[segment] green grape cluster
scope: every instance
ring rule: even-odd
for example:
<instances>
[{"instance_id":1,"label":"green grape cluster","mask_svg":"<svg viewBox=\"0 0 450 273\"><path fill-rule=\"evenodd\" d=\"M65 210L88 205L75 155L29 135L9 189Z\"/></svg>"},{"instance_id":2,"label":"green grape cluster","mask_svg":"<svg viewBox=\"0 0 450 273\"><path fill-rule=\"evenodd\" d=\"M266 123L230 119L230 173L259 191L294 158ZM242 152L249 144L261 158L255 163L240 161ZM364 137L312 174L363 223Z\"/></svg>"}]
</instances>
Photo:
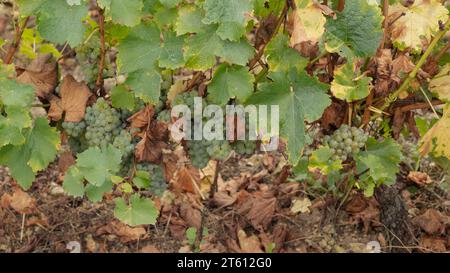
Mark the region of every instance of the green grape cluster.
<instances>
[{"instance_id":1,"label":"green grape cluster","mask_svg":"<svg viewBox=\"0 0 450 273\"><path fill-rule=\"evenodd\" d=\"M180 105L186 105L192 111L194 108L194 98L199 96L198 95L197 92L185 92L178 94L172 102L173 106Z\"/></svg>"},{"instance_id":2,"label":"green grape cluster","mask_svg":"<svg viewBox=\"0 0 450 273\"><path fill-rule=\"evenodd\" d=\"M140 163L136 165L136 170L139 171L144 171L149 173L150 175L150 191L157 196L162 196L162 195L167 188L167 183L165 179L163 170L161 166L159 165L147 163Z\"/></svg>"},{"instance_id":3,"label":"green grape cluster","mask_svg":"<svg viewBox=\"0 0 450 273\"><path fill-rule=\"evenodd\" d=\"M257 145L257 143L256 141L248 140L238 140L231 144L232 148L236 151L237 154L242 155L252 155L256 149Z\"/></svg>"},{"instance_id":4,"label":"green grape cluster","mask_svg":"<svg viewBox=\"0 0 450 273\"><path fill-rule=\"evenodd\" d=\"M201 169L206 167L208 163L211 159L218 160L223 160L227 158L231 152L232 148L228 141L224 140L214 140L210 141L204 140L192 140L187 142L188 144L188 154L194 167Z\"/></svg>"},{"instance_id":5,"label":"green grape cluster","mask_svg":"<svg viewBox=\"0 0 450 273\"><path fill-rule=\"evenodd\" d=\"M363 130L355 127L350 127L347 125L343 125L337 130L336 130L332 136L324 136L324 144L328 146L331 150L333 154L332 159L335 160L339 160L346 161L350 155L357 153L364 147L367 140L368 136Z\"/></svg>"},{"instance_id":6,"label":"green grape cluster","mask_svg":"<svg viewBox=\"0 0 450 273\"><path fill-rule=\"evenodd\" d=\"M63 122L62 125L63 128L66 133L71 137L77 138L81 136L84 131L86 127L86 123L83 121L79 122Z\"/></svg>"},{"instance_id":7,"label":"green grape cluster","mask_svg":"<svg viewBox=\"0 0 450 273\"><path fill-rule=\"evenodd\" d=\"M157 117L157 121L168 123L172 122L171 121L171 112L168 110L164 110L160 112Z\"/></svg>"},{"instance_id":8,"label":"green grape cluster","mask_svg":"<svg viewBox=\"0 0 450 273\"><path fill-rule=\"evenodd\" d=\"M127 159L131 158L134 153L135 147L135 146L132 141L132 137L130 133L126 130L124 129L120 131L120 133L114 138L113 145L114 147L121 151L122 157L122 158Z\"/></svg>"},{"instance_id":9,"label":"green grape cluster","mask_svg":"<svg viewBox=\"0 0 450 273\"><path fill-rule=\"evenodd\" d=\"M105 147L109 144L113 142L114 137L119 135L123 128L121 120L121 114L115 109L110 107L106 101L102 98L99 98L95 104L87 108L85 116L86 128L85 138L88 146L91 147Z\"/></svg>"}]
</instances>

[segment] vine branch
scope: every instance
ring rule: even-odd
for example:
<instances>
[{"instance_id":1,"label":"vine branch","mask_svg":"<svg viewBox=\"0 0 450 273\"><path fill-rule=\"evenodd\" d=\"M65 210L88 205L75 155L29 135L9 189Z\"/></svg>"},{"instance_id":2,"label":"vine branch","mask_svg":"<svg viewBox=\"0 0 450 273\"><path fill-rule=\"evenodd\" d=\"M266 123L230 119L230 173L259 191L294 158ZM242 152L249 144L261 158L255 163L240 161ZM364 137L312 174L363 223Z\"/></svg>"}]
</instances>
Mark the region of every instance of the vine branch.
<instances>
[{"instance_id":1,"label":"vine branch","mask_svg":"<svg viewBox=\"0 0 450 273\"><path fill-rule=\"evenodd\" d=\"M30 19L30 16L26 17L22 26L23 27L18 26L16 27L15 32L14 40L10 48L9 49L5 59L5 64L11 64L15 55L16 52L20 44L22 37L24 31Z\"/></svg>"},{"instance_id":2,"label":"vine branch","mask_svg":"<svg viewBox=\"0 0 450 273\"><path fill-rule=\"evenodd\" d=\"M105 25L104 10L99 8L99 26L100 40L101 46L100 57L98 63L98 73L96 83L97 90L100 90L100 93L104 92L103 91L104 84L103 73L106 55L105 36Z\"/></svg>"}]
</instances>

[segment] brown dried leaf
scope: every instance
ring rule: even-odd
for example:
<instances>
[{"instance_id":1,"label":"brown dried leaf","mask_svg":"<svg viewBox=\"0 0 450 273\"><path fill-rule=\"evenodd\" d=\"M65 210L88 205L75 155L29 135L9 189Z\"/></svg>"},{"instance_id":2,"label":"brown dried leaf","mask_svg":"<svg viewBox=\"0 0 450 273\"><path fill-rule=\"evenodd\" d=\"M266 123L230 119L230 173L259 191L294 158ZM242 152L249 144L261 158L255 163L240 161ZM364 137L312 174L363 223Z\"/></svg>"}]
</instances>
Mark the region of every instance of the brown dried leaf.
<instances>
[{"instance_id":1,"label":"brown dried leaf","mask_svg":"<svg viewBox=\"0 0 450 273\"><path fill-rule=\"evenodd\" d=\"M140 250L140 253L161 253L161 251L154 245L150 244L145 246Z\"/></svg>"},{"instance_id":2,"label":"brown dried leaf","mask_svg":"<svg viewBox=\"0 0 450 273\"><path fill-rule=\"evenodd\" d=\"M143 129L147 127L149 122L151 121L154 115L154 110L152 106L146 106L146 107L138 112L131 116L128 120L131 124L130 127L133 129Z\"/></svg>"},{"instance_id":3,"label":"brown dried leaf","mask_svg":"<svg viewBox=\"0 0 450 273\"><path fill-rule=\"evenodd\" d=\"M66 173L67 170L76 163L75 159L71 151L64 151L60 156L58 160L58 167L60 172L62 173Z\"/></svg>"},{"instance_id":4,"label":"brown dried leaf","mask_svg":"<svg viewBox=\"0 0 450 273\"><path fill-rule=\"evenodd\" d=\"M193 193L198 193L198 192L195 185L198 187L198 183L200 180L200 175L199 170L191 166L182 166L175 174L174 179L172 182L172 184L175 190L185 191Z\"/></svg>"},{"instance_id":5,"label":"brown dried leaf","mask_svg":"<svg viewBox=\"0 0 450 273\"><path fill-rule=\"evenodd\" d=\"M391 74L392 80L394 80L397 84L401 83L403 78L413 70L415 66L410 59L410 57L405 54L400 54L399 56L392 61L392 76Z\"/></svg>"},{"instance_id":6,"label":"brown dried leaf","mask_svg":"<svg viewBox=\"0 0 450 273\"><path fill-rule=\"evenodd\" d=\"M64 111L65 113L65 122L80 122L83 118L85 114L86 105L89 98L92 94L87 85L83 83L77 82L71 75L67 75L64 79L61 88L61 98L54 96L50 99L51 106L48 115L51 119L57 121L61 119Z\"/></svg>"},{"instance_id":7,"label":"brown dried leaf","mask_svg":"<svg viewBox=\"0 0 450 273\"><path fill-rule=\"evenodd\" d=\"M142 139L136 146L136 158L141 162L143 161L157 164L161 163L163 154L163 149L168 149L168 133L167 126L163 123L153 121L146 132L143 134Z\"/></svg>"},{"instance_id":8,"label":"brown dried leaf","mask_svg":"<svg viewBox=\"0 0 450 273\"><path fill-rule=\"evenodd\" d=\"M188 203L183 201L180 205L180 215L182 219L186 222L189 227L195 227L196 229L200 229L201 225L201 212L193 207Z\"/></svg>"},{"instance_id":9,"label":"brown dried leaf","mask_svg":"<svg viewBox=\"0 0 450 273\"><path fill-rule=\"evenodd\" d=\"M133 228L125 224L118 221L114 221L98 229L96 233L97 235L110 234L114 234L120 237L121 237L121 241L124 243L141 239L146 235L146 231L145 228L141 227L135 227Z\"/></svg>"},{"instance_id":10,"label":"brown dried leaf","mask_svg":"<svg viewBox=\"0 0 450 273\"><path fill-rule=\"evenodd\" d=\"M425 185L431 184L433 182L429 175L425 173L412 171L412 172L409 173L407 177L410 181L422 186Z\"/></svg>"},{"instance_id":11,"label":"brown dried leaf","mask_svg":"<svg viewBox=\"0 0 450 273\"><path fill-rule=\"evenodd\" d=\"M237 234L241 251L244 253L263 253L263 252L260 241L256 235L252 235L248 236L247 235L244 230L239 230Z\"/></svg>"},{"instance_id":12,"label":"brown dried leaf","mask_svg":"<svg viewBox=\"0 0 450 273\"><path fill-rule=\"evenodd\" d=\"M438 238L426 236L425 236L421 238L418 245L432 252L437 252L442 253L447 251L446 246L446 240L442 238Z\"/></svg>"},{"instance_id":13,"label":"brown dried leaf","mask_svg":"<svg viewBox=\"0 0 450 273\"><path fill-rule=\"evenodd\" d=\"M35 208L36 202L36 200L30 196L30 195L23 191L19 189L16 189L11 198L11 201L10 206L17 212L23 214L28 214L32 213Z\"/></svg>"},{"instance_id":14,"label":"brown dried leaf","mask_svg":"<svg viewBox=\"0 0 450 273\"><path fill-rule=\"evenodd\" d=\"M45 98L49 94L56 88L57 84L57 79L58 75L57 70L57 65L55 61L51 59L52 55L50 54L43 55L39 55L36 59L34 59L31 63L25 70L16 80L20 83L27 84L32 84L35 88L36 94L38 97Z\"/></svg>"},{"instance_id":15,"label":"brown dried leaf","mask_svg":"<svg viewBox=\"0 0 450 273\"><path fill-rule=\"evenodd\" d=\"M1 198L0 201L0 207L5 209L9 207L11 202L11 198L13 198L8 193L4 193Z\"/></svg>"},{"instance_id":16,"label":"brown dried leaf","mask_svg":"<svg viewBox=\"0 0 450 273\"><path fill-rule=\"evenodd\" d=\"M245 215L255 229L259 229L262 228L266 229L272 220L276 207L276 201L277 201L275 197L269 197L269 198L261 196L262 197L251 197L246 200L238 210L238 213Z\"/></svg>"},{"instance_id":17,"label":"brown dried leaf","mask_svg":"<svg viewBox=\"0 0 450 273\"><path fill-rule=\"evenodd\" d=\"M434 209L428 209L426 212L421 215L416 217L413 219L413 223L420 227L422 229L427 233L431 235L436 234L440 234L444 232L445 228L445 226L443 222L443 218L439 212Z\"/></svg>"}]
</instances>

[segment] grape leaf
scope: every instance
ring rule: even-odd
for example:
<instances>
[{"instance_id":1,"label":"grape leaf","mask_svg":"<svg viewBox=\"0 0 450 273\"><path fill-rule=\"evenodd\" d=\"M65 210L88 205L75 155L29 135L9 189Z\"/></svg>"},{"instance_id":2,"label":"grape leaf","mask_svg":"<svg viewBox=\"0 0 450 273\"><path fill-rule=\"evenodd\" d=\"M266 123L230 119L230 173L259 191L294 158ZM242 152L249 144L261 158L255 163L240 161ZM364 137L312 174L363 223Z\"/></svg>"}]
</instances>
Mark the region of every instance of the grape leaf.
<instances>
[{"instance_id":1,"label":"grape leaf","mask_svg":"<svg viewBox=\"0 0 450 273\"><path fill-rule=\"evenodd\" d=\"M97 187L101 186L120 168L121 158L121 154L119 150L115 148L111 145L102 150L97 147L91 148L79 154L76 165L87 181Z\"/></svg>"},{"instance_id":2,"label":"grape leaf","mask_svg":"<svg viewBox=\"0 0 450 273\"><path fill-rule=\"evenodd\" d=\"M121 85L119 85L112 89L111 94L111 96L112 106L116 108L127 109L130 111L134 110L135 104L135 99L132 93L127 90L125 86Z\"/></svg>"},{"instance_id":3,"label":"grape leaf","mask_svg":"<svg viewBox=\"0 0 450 273\"><path fill-rule=\"evenodd\" d=\"M288 71L292 69L290 68L295 68L299 70L303 70L306 66L308 62L308 60L304 58L294 49L289 47L288 44L289 43L287 35L279 32L274 38L268 45L265 52L266 52L267 58L271 71Z\"/></svg>"},{"instance_id":4,"label":"grape leaf","mask_svg":"<svg viewBox=\"0 0 450 273\"><path fill-rule=\"evenodd\" d=\"M437 95L438 98L448 103L450 103L450 87L449 89L450 83L450 64L446 64L436 76L430 81L429 86L430 91Z\"/></svg>"},{"instance_id":5,"label":"grape leaf","mask_svg":"<svg viewBox=\"0 0 450 273\"><path fill-rule=\"evenodd\" d=\"M66 173L64 177L63 186L64 191L68 194L75 197L83 197L85 191L84 184L84 178L82 174L79 170L79 169L74 166L71 166Z\"/></svg>"},{"instance_id":6,"label":"grape leaf","mask_svg":"<svg viewBox=\"0 0 450 273\"><path fill-rule=\"evenodd\" d=\"M377 184L381 184L392 185L396 180L396 175L399 171L399 166L402 157L401 148L394 140L388 139L382 142L379 142L373 138L369 138L366 144L366 150L356 155L356 159L357 169L359 173L362 173L368 169L369 169L368 174Z\"/></svg>"},{"instance_id":7,"label":"grape leaf","mask_svg":"<svg viewBox=\"0 0 450 273\"><path fill-rule=\"evenodd\" d=\"M27 141L27 145L30 151L30 157L28 161L28 165L32 168L33 172L37 172L45 169L55 158L60 145L60 136L56 129L50 126L45 118L37 118L35 122L34 126L31 132Z\"/></svg>"},{"instance_id":8,"label":"grape leaf","mask_svg":"<svg viewBox=\"0 0 450 273\"><path fill-rule=\"evenodd\" d=\"M161 4L162 4L167 8L173 8L179 4L182 0L159 0Z\"/></svg>"},{"instance_id":9,"label":"grape leaf","mask_svg":"<svg viewBox=\"0 0 450 273\"><path fill-rule=\"evenodd\" d=\"M140 24L132 29L125 39L123 39L119 45L119 51L118 58L123 72L129 73L126 84L136 93L137 97L141 98L146 102L151 102L155 103L159 100L160 92L160 85L161 77L156 67L156 63L161 53L160 40L160 34L158 28L153 24Z\"/></svg>"},{"instance_id":10,"label":"grape leaf","mask_svg":"<svg viewBox=\"0 0 450 273\"><path fill-rule=\"evenodd\" d=\"M18 146L8 145L3 147L0 151L0 163L8 166L14 179L16 179L23 189L27 189L31 186L35 176L35 172L45 169L52 160L53 162L60 144L59 134L57 133L55 128L51 128L45 118L37 118L35 121L35 126L24 134L26 136L26 140L22 145Z\"/></svg>"},{"instance_id":11,"label":"grape leaf","mask_svg":"<svg viewBox=\"0 0 450 273\"><path fill-rule=\"evenodd\" d=\"M92 184L89 184L85 187L86 195L91 202L99 202L103 199L103 195L111 191L113 187L113 185L111 181L107 180L100 186L96 186Z\"/></svg>"},{"instance_id":12,"label":"grape leaf","mask_svg":"<svg viewBox=\"0 0 450 273\"><path fill-rule=\"evenodd\" d=\"M176 69L182 67L184 64L183 48L184 42L184 37L177 37L174 32L166 32L164 35L164 41L159 61L159 66L163 68L172 69Z\"/></svg>"},{"instance_id":13,"label":"grape leaf","mask_svg":"<svg viewBox=\"0 0 450 273\"><path fill-rule=\"evenodd\" d=\"M177 35L181 35L189 33L196 33L201 31L202 24L201 22L202 14L200 10L193 5L187 5L179 8L178 12L178 16L175 24L175 28Z\"/></svg>"},{"instance_id":14,"label":"grape leaf","mask_svg":"<svg viewBox=\"0 0 450 273\"><path fill-rule=\"evenodd\" d=\"M187 38L184 49L185 52L184 57L186 61L186 67L196 70L206 70L214 66L216 62L216 56L221 57L226 61L233 64L245 65L254 54L254 50L247 41L243 38L237 42L233 42L226 40L225 41L220 39L215 32L217 28L216 26L205 26L199 33Z\"/></svg>"},{"instance_id":15,"label":"grape leaf","mask_svg":"<svg viewBox=\"0 0 450 273\"><path fill-rule=\"evenodd\" d=\"M337 160L333 161L332 158L333 154L328 146L322 146L317 149L318 150L313 151L312 155L311 155L309 163L308 168L312 169L313 171L317 169L323 174L326 175L332 171L336 171L339 170L343 168L341 160Z\"/></svg>"},{"instance_id":16,"label":"grape leaf","mask_svg":"<svg viewBox=\"0 0 450 273\"><path fill-rule=\"evenodd\" d=\"M137 171L134 178L133 179L133 184L138 187L142 189L148 189L150 186L151 185L150 176L149 172L143 171Z\"/></svg>"},{"instance_id":17,"label":"grape leaf","mask_svg":"<svg viewBox=\"0 0 450 273\"><path fill-rule=\"evenodd\" d=\"M158 211L155 205L151 199L138 197L140 195L135 194L130 197L130 202L128 205L123 198L116 198L115 201L116 206L114 212L114 216L123 222L131 226L144 225L155 225L158 215Z\"/></svg>"},{"instance_id":18,"label":"grape leaf","mask_svg":"<svg viewBox=\"0 0 450 273\"><path fill-rule=\"evenodd\" d=\"M443 117L425 134L420 142L421 143L420 152L423 156L430 153L437 157L444 156L450 159L450 146L449 142L450 130L450 106L448 103L444 108Z\"/></svg>"},{"instance_id":19,"label":"grape leaf","mask_svg":"<svg viewBox=\"0 0 450 273\"><path fill-rule=\"evenodd\" d=\"M345 64L339 67L334 70L334 79L331 85L331 91L335 97L350 102L357 100L362 99L368 96L370 91L371 84L372 78L365 76L357 75L359 74L354 72L356 68L354 63L350 61Z\"/></svg>"},{"instance_id":20,"label":"grape leaf","mask_svg":"<svg viewBox=\"0 0 450 273\"><path fill-rule=\"evenodd\" d=\"M111 14L112 20L117 23L131 27L135 26L135 25L139 24L142 13L142 10L144 6L143 1L141 0L126 1L120 0L100 0L99 5L103 8L109 10Z\"/></svg>"},{"instance_id":21,"label":"grape leaf","mask_svg":"<svg viewBox=\"0 0 450 273\"><path fill-rule=\"evenodd\" d=\"M217 69L214 74L213 78L211 82L208 86L208 98L211 102L216 103L222 105L226 104L230 98L235 98L239 101L243 101L251 94L253 89L254 76L250 73L246 67L234 66L236 65L230 66L226 64L221 64Z\"/></svg>"},{"instance_id":22,"label":"grape leaf","mask_svg":"<svg viewBox=\"0 0 450 273\"><path fill-rule=\"evenodd\" d=\"M310 1L305 7L297 8L293 13L292 19L293 21L293 28L291 37L290 42L292 47L300 43L309 41L313 43L317 43L320 39L325 31L325 27L326 19L323 13L321 8L317 5Z\"/></svg>"},{"instance_id":23,"label":"grape leaf","mask_svg":"<svg viewBox=\"0 0 450 273\"><path fill-rule=\"evenodd\" d=\"M246 14L249 14L252 10L252 4L250 0L206 0L203 7L206 12L205 16L202 22L206 24L219 24L219 28L217 29L217 33L223 40L228 39L236 42L245 32Z\"/></svg>"},{"instance_id":24,"label":"grape leaf","mask_svg":"<svg viewBox=\"0 0 450 273\"><path fill-rule=\"evenodd\" d=\"M377 6L371 5L366 1L346 1L344 11L337 13L337 17L335 20L331 18L328 19L326 25L327 32L341 40L350 48L354 51L356 56L361 57L365 57L374 55L380 43L383 31L381 27L383 19L380 9Z\"/></svg>"},{"instance_id":25,"label":"grape leaf","mask_svg":"<svg viewBox=\"0 0 450 273\"><path fill-rule=\"evenodd\" d=\"M152 102L150 103L156 104L159 100L160 96L161 84L161 75L157 71L153 69L154 70L140 70L130 73L125 83L127 85L134 91L136 97L141 99L147 103Z\"/></svg>"},{"instance_id":26,"label":"grape leaf","mask_svg":"<svg viewBox=\"0 0 450 273\"><path fill-rule=\"evenodd\" d=\"M269 75L273 82L271 83L263 83L258 86L259 91L254 94L247 100L246 104L267 105L278 105L280 112L280 118L282 122L281 135L288 140L287 150L288 150L289 161L294 165L298 162L305 142L305 126L304 121L312 122L320 118L325 110L332 102L326 93L328 89L328 85L321 83L317 79L309 77L304 71L299 72L292 68L289 73L275 72Z\"/></svg>"},{"instance_id":27,"label":"grape leaf","mask_svg":"<svg viewBox=\"0 0 450 273\"><path fill-rule=\"evenodd\" d=\"M35 97L35 93L34 88L30 85L20 84L13 80L0 80L0 101L2 105L9 106L15 106L25 108L29 108L33 102Z\"/></svg>"},{"instance_id":28,"label":"grape leaf","mask_svg":"<svg viewBox=\"0 0 450 273\"><path fill-rule=\"evenodd\" d=\"M119 52L118 57L121 66L121 70L126 73L130 73L139 70L154 70L156 62L161 54L160 41L160 33L157 27L153 24L141 24L131 29L127 37L122 40L118 47Z\"/></svg>"},{"instance_id":29,"label":"grape leaf","mask_svg":"<svg viewBox=\"0 0 450 273\"><path fill-rule=\"evenodd\" d=\"M64 44L66 42L71 46L77 46L82 42L86 28L82 21L82 20L88 16L88 9L86 5L75 5L71 6L64 0L44 0L39 8L39 17L38 30L42 37L54 43Z\"/></svg>"},{"instance_id":30,"label":"grape leaf","mask_svg":"<svg viewBox=\"0 0 450 273\"><path fill-rule=\"evenodd\" d=\"M429 42L433 34L439 31L439 22L446 22L448 18L448 10L441 4L439 0L417 0L409 7L405 7L399 3L397 3L389 7L389 16L391 20L398 18L397 20L393 21L391 38L397 48L404 50L407 48L411 48L414 52L421 52L423 44L422 41L424 40Z\"/></svg>"}]
</instances>

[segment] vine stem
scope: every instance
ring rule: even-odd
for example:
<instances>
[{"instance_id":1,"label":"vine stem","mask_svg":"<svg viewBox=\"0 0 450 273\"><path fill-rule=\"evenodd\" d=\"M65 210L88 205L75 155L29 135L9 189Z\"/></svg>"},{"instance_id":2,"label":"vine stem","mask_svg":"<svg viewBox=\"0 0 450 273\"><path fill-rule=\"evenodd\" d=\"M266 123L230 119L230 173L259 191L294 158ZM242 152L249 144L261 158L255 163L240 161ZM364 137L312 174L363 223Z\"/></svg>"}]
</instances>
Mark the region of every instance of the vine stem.
<instances>
[{"instance_id":1,"label":"vine stem","mask_svg":"<svg viewBox=\"0 0 450 273\"><path fill-rule=\"evenodd\" d=\"M379 110L383 111L390 106L391 102L395 101L400 94L406 90L410 83L417 75L420 69L425 63L429 57L440 40L450 28L450 18L446 23L444 27L434 38L427 49L418 62L413 70L403 82L401 86L393 93L392 93Z\"/></svg>"},{"instance_id":2,"label":"vine stem","mask_svg":"<svg viewBox=\"0 0 450 273\"><path fill-rule=\"evenodd\" d=\"M96 83L97 90L100 90L100 93L102 93L104 83L103 74L105 60L106 56L105 35L105 25L104 10L99 8L99 28L101 47L101 51L99 60L98 65L98 73Z\"/></svg>"},{"instance_id":3,"label":"vine stem","mask_svg":"<svg viewBox=\"0 0 450 273\"><path fill-rule=\"evenodd\" d=\"M337 11L343 11L345 7L345 0L339 0L337 9L339 10Z\"/></svg>"},{"instance_id":4,"label":"vine stem","mask_svg":"<svg viewBox=\"0 0 450 273\"><path fill-rule=\"evenodd\" d=\"M248 67L249 65L250 70L254 69L255 66L261 58L264 52L266 47L269 42L275 35L278 31L282 24L285 17L286 17L289 7L290 6L286 3L280 16L277 21L277 24L275 29L266 43L265 42L251 61L250 61Z\"/></svg>"},{"instance_id":5,"label":"vine stem","mask_svg":"<svg viewBox=\"0 0 450 273\"><path fill-rule=\"evenodd\" d=\"M30 19L30 16L26 17L22 26L23 27L17 26L15 30L15 35L13 43L9 49L7 55L5 59L5 64L11 64L13 60L15 54L20 44L22 37L24 31Z\"/></svg>"}]
</instances>

